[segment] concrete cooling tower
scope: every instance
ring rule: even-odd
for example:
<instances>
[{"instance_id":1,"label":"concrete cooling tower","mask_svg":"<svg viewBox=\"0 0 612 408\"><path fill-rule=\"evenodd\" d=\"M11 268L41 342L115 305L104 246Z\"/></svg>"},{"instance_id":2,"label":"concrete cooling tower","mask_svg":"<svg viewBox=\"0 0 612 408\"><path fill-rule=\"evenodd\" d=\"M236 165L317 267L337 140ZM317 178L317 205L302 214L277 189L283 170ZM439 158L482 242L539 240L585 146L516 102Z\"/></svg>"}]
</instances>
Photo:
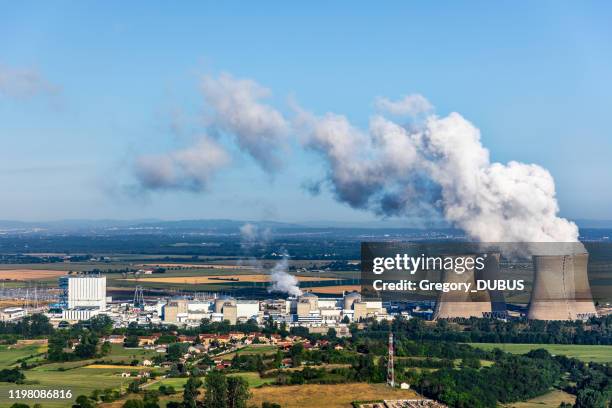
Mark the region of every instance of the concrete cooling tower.
<instances>
[{"instance_id":1,"label":"concrete cooling tower","mask_svg":"<svg viewBox=\"0 0 612 408\"><path fill-rule=\"evenodd\" d=\"M480 280L496 281L501 279L499 265L501 254L493 252L495 253L488 253L485 262L485 266L483 270L477 271L476 278ZM506 304L503 291L495 289L497 290L489 290L489 295L491 303L492 315L494 317L501 317L506 316Z\"/></svg>"},{"instance_id":2,"label":"concrete cooling tower","mask_svg":"<svg viewBox=\"0 0 612 408\"><path fill-rule=\"evenodd\" d=\"M533 255L534 273L534 281L528 313L528 318L538 320L578 320L585 319L596 314L587 275L588 253L582 253L570 255Z\"/></svg>"},{"instance_id":3,"label":"concrete cooling tower","mask_svg":"<svg viewBox=\"0 0 612 408\"><path fill-rule=\"evenodd\" d=\"M485 292L474 293L461 291L453 291L451 292L440 292L437 300L433 318L434 320L441 319L465 318L476 317L481 318L491 313L491 304L489 295ZM442 276L442 282L451 283L471 283L471 287L475 287L475 276L474 269L470 268L460 275L451 269L444 269ZM475 257L472 255L459 255L453 257Z\"/></svg>"}]
</instances>

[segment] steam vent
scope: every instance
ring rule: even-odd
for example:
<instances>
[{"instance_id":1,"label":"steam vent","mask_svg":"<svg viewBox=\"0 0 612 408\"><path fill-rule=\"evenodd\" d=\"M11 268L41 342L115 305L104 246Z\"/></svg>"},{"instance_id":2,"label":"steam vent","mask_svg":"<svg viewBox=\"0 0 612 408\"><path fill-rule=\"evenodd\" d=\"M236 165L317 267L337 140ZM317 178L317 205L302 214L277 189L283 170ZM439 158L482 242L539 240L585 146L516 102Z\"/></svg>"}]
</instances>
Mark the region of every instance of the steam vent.
<instances>
[{"instance_id":1,"label":"steam vent","mask_svg":"<svg viewBox=\"0 0 612 408\"><path fill-rule=\"evenodd\" d=\"M491 304L491 300L488 294L483 292L475 293L466 293L462 291L451 291L453 292L439 293L434 314L434 319L447 319L477 317L481 318L487 314L492 313ZM454 283L471 283L473 288L475 285L475 277L474 270L472 267L461 274L455 273L452 269L443 271L443 282ZM464 258L473 257L472 255L457 255Z\"/></svg>"},{"instance_id":2,"label":"steam vent","mask_svg":"<svg viewBox=\"0 0 612 408\"><path fill-rule=\"evenodd\" d=\"M534 255L533 260L535 276L528 314L528 319L547 320L573 320L584 319L597 314L595 309L587 276L588 253L583 253L571 255Z\"/></svg>"}]
</instances>

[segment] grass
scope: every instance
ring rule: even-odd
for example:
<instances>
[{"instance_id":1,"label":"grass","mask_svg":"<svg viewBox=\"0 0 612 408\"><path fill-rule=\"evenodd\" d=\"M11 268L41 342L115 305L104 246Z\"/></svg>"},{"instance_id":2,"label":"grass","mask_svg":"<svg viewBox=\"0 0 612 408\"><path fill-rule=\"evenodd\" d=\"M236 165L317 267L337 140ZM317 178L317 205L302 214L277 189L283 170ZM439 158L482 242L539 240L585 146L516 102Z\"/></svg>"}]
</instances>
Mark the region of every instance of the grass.
<instances>
[{"instance_id":1,"label":"grass","mask_svg":"<svg viewBox=\"0 0 612 408\"><path fill-rule=\"evenodd\" d=\"M8 390L13 389L55 389L72 390L72 401L78 396L83 394L88 395L95 389L101 390L108 389L125 388L132 380L128 378L122 378L120 373L134 371L134 367L113 366L112 364L91 366L96 359L87 360L45 364L23 372L26 376L26 384L17 385L8 383L0 383L0 408L10 407L14 401L8 400ZM139 349L125 349L119 345L112 345L110 354L102 358L108 362L130 362L134 359L142 360L155 354L155 351ZM0 368L8 366L16 360L34 354L41 346L31 345L15 349L7 350L5 345L0 347ZM46 408L64 407L72 405L70 400L38 400L36 401L21 401L31 405L38 402Z\"/></svg>"},{"instance_id":2,"label":"grass","mask_svg":"<svg viewBox=\"0 0 612 408\"><path fill-rule=\"evenodd\" d=\"M263 355L276 353L277 346L271 345L249 345L235 352L230 353L220 356L224 360L231 360L236 354L243 355L255 355L259 354Z\"/></svg>"},{"instance_id":3,"label":"grass","mask_svg":"<svg viewBox=\"0 0 612 408\"><path fill-rule=\"evenodd\" d=\"M252 396L247 405L261 406L264 401L279 403L284 408L346 408L351 407L351 402L359 400L407 399L416 397L416 392L409 390L390 389L386 384L351 383L330 385L308 384L296 386L267 386L251 389Z\"/></svg>"},{"instance_id":4,"label":"grass","mask_svg":"<svg viewBox=\"0 0 612 408\"><path fill-rule=\"evenodd\" d=\"M9 407L14 402L7 399L9 389L45 389L52 390L57 389L70 390L72 393L72 401L78 396L83 394L88 395L95 389L101 389L126 387L132 379L126 378L121 378L120 373L124 370L112 369L100 369L80 368L64 371L48 371L36 368L36 369L25 371L27 383L18 385L7 383L0 383L0 408ZM27 401L20 401L31 405L37 402L42 404L45 408L50 407L64 407L72 405L69 400L31 400Z\"/></svg>"},{"instance_id":5,"label":"grass","mask_svg":"<svg viewBox=\"0 0 612 408\"><path fill-rule=\"evenodd\" d=\"M524 402L521 402L504 405L503 407L508 408L558 408L562 402L567 402L573 404L575 401L575 396L559 390L555 390L543 395Z\"/></svg>"},{"instance_id":6,"label":"grass","mask_svg":"<svg viewBox=\"0 0 612 408\"><path fill-rule=\"evenodd\" d=\"M578 359L587 362L612 363L612 346L600 345L575 345L553 344L518 344L504 343L500 344L496 343L468 343L473 347L483 349L489 351L498 348L504 351L516 354L524 354L535 349L545 349L554 355L564 355Z\"/></svg>"},{"instance_id":7,"label":"grass","mask_svg":"<svg viewBox=\"0 0 612 408\"><path fill-rule=\"evenodd\" d=\"M251 388L259 387L266 384L271 384L276 380L273 378L261 378L258 372L242 372L240 373L232 373L227 376L238 376L246 379L248 383Z\"/></svg>"},{"instance_id":8,"label":"grass","mask_svg":"<svg viewBox=\"0 0 612 408\"><path fill-rule=\"evenodd\" d=\"M12 367L16 364L18 360L31 356L35 356L41 353L46 352L46 346L44 346L33 344L34 345L18 346L12 345L10 346L0 345L0 369ZM27 360L30 362L36 361L36 358Z\"/></svg>"}]
</instances>

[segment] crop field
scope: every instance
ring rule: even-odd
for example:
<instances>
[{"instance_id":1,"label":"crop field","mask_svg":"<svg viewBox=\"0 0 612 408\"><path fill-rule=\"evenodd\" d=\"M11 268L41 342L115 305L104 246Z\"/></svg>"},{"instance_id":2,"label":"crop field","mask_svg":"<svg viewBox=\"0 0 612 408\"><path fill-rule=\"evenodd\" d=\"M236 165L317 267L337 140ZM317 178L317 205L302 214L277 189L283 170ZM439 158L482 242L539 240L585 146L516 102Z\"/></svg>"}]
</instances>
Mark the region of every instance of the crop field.
<instances>
[{"instance_id":1,"label":"crop field","mask_svg":"<svg viewBox=\"0 0 612 408\"><path fill-rule=\"evenodd\" d=\"M546 394L532 399L524 402L512 403L514 404L503 405L504 408L558 408L561 403L564 402L569 403L573 405L575 401L575 396L571 394L564 392L560 390L554 390Z\"/></svg>"},{"instance_id":2,"label":"crop field","mask_svg":"<svg viewBox=\"0 0 612 408\"><path fill-rule=\"evenodd\" d=\"M254 388L259 387L263 385L272 383L276 380L273 378L261 378L257 372L243 372L237 373L228 374L228 376L238 376L243 378L247 380L249 387Z\"/></svg>"},{"instance_id":3,"label":"crop field","mask_svg":"<svg viewBox=\"0 0 612 408\"><path fill-rule=\"evenodd\" d=\"M52 270L46 269L4 269L0 271L0 280L17 280L21 281L36 280L40 280L51 279L56 278L65 274L65 271Z\"/></svg>"},{"instance_id":4,"label":"crop field","mask_svg":"<svg viewBox=\"0 0 612 408\"><path fill-rule=\"evenodd\" d=\"M0 383L0 408L9 407L13 402L8 403L8 389L55 389L72 390L73 399L82 394L89 394L94 390L115 389L121 387L125 388L132 379L120 377L122 372L132 372L139 369L145 370L150 368L126 366L112 363L126 363L136 359L140 361L155 354L154 351L139 349L126 349L119 345L112 345L110 354L102 358L108 364L97 364L90 360L44 364L29 370L24 371L26 378L25 384L18 385L7 383ZM29 345L19 348L9 349L5 346L0 347L0 369L12 365L17 359L45 351L43 347L36 345ZM39 402L45 407L63 407L71 405L69 401L36 400L28 403Z\"/></svg>"},{"instance_id":5,"label":"crop field","mask_svg":"<svg viewBox=\"0 0 612 408\"><path fill-rule=\"evenodd\" d=\"M496 348L515 354L524 354L535 349L545 349L554 355L563 355L581 360L587 362L612 363L612 346L600 345L575 345L553 344L515 344L507 343L503 344L491 343L468 343L473 347L480 348L486 350L492 350Z\"/></svg>"},{"instance_id":6,"label":"crop field","mask_svg":"<svg viewBox=\"0 0 612 408\"><path fill-rule=\"evenodd\" d=\"M252 398L248 401L248 405L260 406L265 401L278 403L284 408L350 408L352 401L360 400L405 399L414 398L418 395L412 390L391 389L385 384L352 383L348 384L335 384L331 385L313 384L308 384L297 386L266 386L252 389Z\"/></svg>"},{"instance_id":7,"label":"crop field","mask_svg":"<svg viewBox=\"0 0 612 408\"><path fill-rule=\"evenodd\" d=\"M140 282L175 283L211 284L212 283L231 283L238 282L257 283L270 282L270 275L266 274L232 274L230 275L218 275L196 276L186 276L182 277L178 276L170 277L146 277L138 279ZM301 282L318 281L337 280L336 278L307 276L301 276L293 275ZM135 280L133 279L125 279L128 280Z\"/></svg>"},{"instance_id":8,"label":"crop field","mask_svg":"<svg viewBox=\"0 0 612 408\"><path fill-rule=\"evenodd\" d=\"M31 356L35 356L42 353L46 353L46 346L43 346L34 344L32 345L18 346L14 345L8 346L0 345L0 369L8 368L14 366L18 360ZM30 359L29 362L33 362Z\"/></svg>"},{"instance_id":9,"label":"crop field","mask_svg":"<svg viewBox=\"0 0 612 408\"><path fill-rule=\"evenodd\" d=\"M308 287L308 290L320 294L336 294L341 295L343 292L360 291L361 287L360 285L338 285L336 286L322 286Z\"/></svg>"},{"instance_id":10,"label":"crop field","mask_svg":"<svg viewBox=\"0 0 612 408\"><path fill-rule=\"evenodd\" d=\"M219 356L224 360L231 360L236 354L243 355L253 355L260 354L264 355L269 354L273 354L277 351L277 346L271 345L249 345L235 352L233 352Z\"/></svg>"}]
</instances>

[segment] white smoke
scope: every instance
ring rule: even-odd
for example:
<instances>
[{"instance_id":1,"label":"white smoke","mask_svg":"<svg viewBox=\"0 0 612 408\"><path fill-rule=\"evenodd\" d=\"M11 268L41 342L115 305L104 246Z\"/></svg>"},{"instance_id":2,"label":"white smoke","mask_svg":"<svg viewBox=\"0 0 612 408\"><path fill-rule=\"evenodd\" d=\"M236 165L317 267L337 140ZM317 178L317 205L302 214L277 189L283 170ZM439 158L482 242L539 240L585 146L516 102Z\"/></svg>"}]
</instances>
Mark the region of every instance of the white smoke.
<instances>
[{"instance_id":1,"label":"white smoke","mask_svg":"<svg viewBox=\"0 0 612 408\"><path fill-rule=\"evenodd\" d=\"M242 249L250 249L254 247L260 246L264 246L270 241L272 232L269 228L261 228L255 224L247 222L240 227L240 241Z\"/></svg>"},{"instance_id":2,"label":"white smoke","mask_svg":"<svg viewBox=\"0 0 612 408\"><path fill-rule=\"evenodd\" d=\"M286 253L281 260L277 262L271 271L270 278L272 285L268 288L268 292L279 292L286 293L292 296L301 296L303 292L298 287L299 283L298 279L294 276L288 273L287 274L288 266L288 261L289 257Z\"/></svg>"},{"instance_id":3,"label":"white smoke","mask_svg":"<svg viewBox=\"0 0 612 408\"><path fill-rule=\"evenodd\" d=\"M433 106L426 98L419 94L405 95L403 98L397 101L388 100L390 99L383 97L377 98L375 105L378 110L382 112L386 112L393 115L402 116L416 116L424 114L428 114L432 112L434 108Z\"/></svg>"},{"instance_id":4,"label":"white smoke","mask_svg":"<svg viewBox=\"0 0 612 408\"><path fill-rule=\"evenodd\" d=\"M371 118L369 131L365 132L351 125L346 117L334 114L318 117L301 112L297 121L302 132L306 134L305 145L321 154L328 162L328 179L337 198L356 208L372 210L383 215L406 215L425 211L438 211L452 224L462 229L473 239L485 242L576 242L578 237L578 228L574 223L559 217L553 178L547 170L537 165L512 162L506 164L490 162L488 150L481 145L479 130L457 112L444 117L429 114L424 120L404 126L381 116Z\"/></svg>"},{"instance_id":5,"label":"white smoke","mask_svg":"<svg viewBox=\"0 0 612 408\"><path fill-rule=\"evenodd\" d=\"M270 91L252 80L235 78L228 74L223 74L218 77L205 76L202 81L202 90L207 106L213 109L212 121L213 125L235 137L239 147L253 157L260 166L267 172L272 172L278 169L282 162L280 153L285 146L290 127L281 113L261 101L271 95Z\"/></svg>"},{"instance_id":6,"label":"white smoke","mask_svg":"<svg viewBox=\"0 0 612 408\"><path fill-rule=\"evenodd\" d=\"M198 192L204 191L215 173L229 162L229 157L225 150L214 140L204 137L196 144L187 148L158 155L146 155L138 157L135 164L135 174L141 186L148 189L164 189L187 190Z\"/></svg>"}]
</instances>

